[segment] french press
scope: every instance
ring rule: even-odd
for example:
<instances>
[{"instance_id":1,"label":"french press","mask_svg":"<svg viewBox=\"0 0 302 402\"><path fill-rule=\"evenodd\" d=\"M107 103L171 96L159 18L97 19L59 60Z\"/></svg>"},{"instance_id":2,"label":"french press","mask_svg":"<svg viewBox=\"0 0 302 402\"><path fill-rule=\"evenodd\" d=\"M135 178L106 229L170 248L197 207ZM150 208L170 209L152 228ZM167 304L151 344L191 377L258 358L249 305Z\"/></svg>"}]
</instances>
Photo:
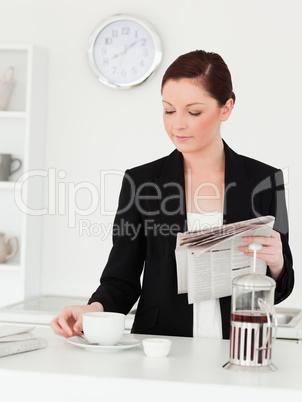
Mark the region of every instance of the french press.
<instances>
[{"instance_id":1,"label":"french press","mask_svg":"<svg viewBox=\"0 0 302 402\"><path fill-rule=\"evenodd\" d=\"M254 251L253 266L253 273L237 277L233 281L233 286L231 312L231 321L230 340L229 361L223 367L230 370L237 371L255 371L268 372L277 370L276 366L272 363L272 344L276 336L277 324L277 319L274 307L274 293L276 284L274 280L267 276L255 273L257 251L261 249L262 245L257 243L253 243L248 247Z\"/></svg>"}]
</instances>

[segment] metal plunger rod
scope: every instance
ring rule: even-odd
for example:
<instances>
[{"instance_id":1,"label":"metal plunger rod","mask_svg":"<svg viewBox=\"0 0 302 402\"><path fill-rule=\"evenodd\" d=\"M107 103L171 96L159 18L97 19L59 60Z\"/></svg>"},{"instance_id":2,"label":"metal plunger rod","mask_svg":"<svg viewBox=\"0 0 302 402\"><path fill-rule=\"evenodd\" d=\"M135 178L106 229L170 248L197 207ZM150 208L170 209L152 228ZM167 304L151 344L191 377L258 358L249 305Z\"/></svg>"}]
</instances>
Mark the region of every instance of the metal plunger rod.
<instances>
[{"instance_id":1,"label":"metal plunger rod","mask_svg":"<svg viewBox=\"0 0 302 402\"><path fill-rule=\"evenodd\" d=\"M251 251L253 251L253 272L255 275L256 271L256 265L257 251L260 251L262 249L262 245L259 243L252 243L248 246Z\"/></svg>"},{"instance_id":2,"label":"metal plunger rod","mask_svg":"<svg viewBox=\"0 0 302 402\"><path fill-rule=\"evenodd\" d=\"M262 245L259 243L251 243L249 246L249 248L252 252L253 250L253 274L257 273L256 272L256 265L257 251L258 251L262 249ZM255 292L256 291L252 290L252 312L254 311L255 303Z\"/></svg>"}]
</instances>

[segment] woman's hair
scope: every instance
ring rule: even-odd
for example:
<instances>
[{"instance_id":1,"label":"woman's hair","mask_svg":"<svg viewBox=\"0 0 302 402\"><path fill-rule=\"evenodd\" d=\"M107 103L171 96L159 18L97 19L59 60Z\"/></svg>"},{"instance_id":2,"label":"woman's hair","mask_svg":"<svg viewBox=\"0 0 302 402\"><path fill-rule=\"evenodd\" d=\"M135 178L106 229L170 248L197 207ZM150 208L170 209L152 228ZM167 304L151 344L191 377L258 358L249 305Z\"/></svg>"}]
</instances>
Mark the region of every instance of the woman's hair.
<instances>
[{"instance_id":1,"label":"woman's hair","mask_svg":"<svg viewBox=\"0 0 302 402\"><path fill-rule=\"evenodd\" d=\"M232 81L230 71L221 56L216 53L203 51L204 50L197 50L179 56L168 68L165 73L162 80L161 91L168 80L179 80L183 78L187 78L191 79L197 83L200 83L210 96L216 99L220 107L224 106L228 99L232 98L235 104L235 95L233 91Z\"/></svg>"}]
</instances>

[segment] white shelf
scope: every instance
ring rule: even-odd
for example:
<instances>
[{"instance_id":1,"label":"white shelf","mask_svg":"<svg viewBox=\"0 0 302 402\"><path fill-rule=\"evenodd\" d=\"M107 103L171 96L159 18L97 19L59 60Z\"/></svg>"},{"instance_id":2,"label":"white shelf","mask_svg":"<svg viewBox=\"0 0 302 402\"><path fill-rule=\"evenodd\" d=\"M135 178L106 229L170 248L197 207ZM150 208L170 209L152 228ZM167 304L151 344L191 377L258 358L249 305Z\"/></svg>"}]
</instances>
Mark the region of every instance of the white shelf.
<instances>
[{"instance_id":1,"label":"white shelf","mask_svg":"<svg viewBox=\"0 0 302 402\"><path fill-rule=\"evenodd\" d=\"M8 118L12 119L16 118L18 119L22 119L26 118L26 112L18 111L0 111L0 118Z\"/></svg>"},{"instance_id":2,"label":"white shelf","mask_svg":"<svg viewBox=\"0 0 302 402\"><path fill-rule=\"evenodd\" d=\"M4 50L14 52L22 51L26 51L26 52L33 49L33 45L29 44L0 44L0 50Z\"/></svg>"},{"instance_id":3,"label":"white shelf","mask_svg":"<svg viewBox=\"0 0 302 402\"><path fill-rule=\"evenodd\" d=\"M15 190L17 186L18 190L19 188L20 187L21 187L20 183L16 184L16 182L6 181L0 181L0 190Z\"/></svg>"},{"instance_id":4,"label":"white shelf","mask_svg":"<svg viewBox=\"0 0 302 402\"><path fill-rule=\"evenodd\" d=\"M9 262L4 263L0 263L0 273L3 272L8 272L6 273L13 272L21 272L21 265L17 263L12 263L8 261Z\"/></svg>"}]
</instances>

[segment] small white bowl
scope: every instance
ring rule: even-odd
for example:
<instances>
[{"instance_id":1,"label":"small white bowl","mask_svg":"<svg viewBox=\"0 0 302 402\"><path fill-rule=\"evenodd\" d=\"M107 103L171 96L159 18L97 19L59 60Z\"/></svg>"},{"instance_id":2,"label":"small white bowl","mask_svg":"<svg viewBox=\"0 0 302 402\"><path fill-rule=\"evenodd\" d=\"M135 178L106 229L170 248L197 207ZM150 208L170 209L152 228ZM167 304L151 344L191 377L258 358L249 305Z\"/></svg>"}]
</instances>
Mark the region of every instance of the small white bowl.
<instances>
[{"instance_id":1,"label":"small white bowl","mask_svg":"<svg viewBox=\"0 0 302 402\"><path fill-rule=\"evenodd\" d=\"M164 357L168 355L170 351L171 344L171 340L164 338L147 338L142 341L143 346L145 354L150 357Z\"/></svg>"}]
</instances>

